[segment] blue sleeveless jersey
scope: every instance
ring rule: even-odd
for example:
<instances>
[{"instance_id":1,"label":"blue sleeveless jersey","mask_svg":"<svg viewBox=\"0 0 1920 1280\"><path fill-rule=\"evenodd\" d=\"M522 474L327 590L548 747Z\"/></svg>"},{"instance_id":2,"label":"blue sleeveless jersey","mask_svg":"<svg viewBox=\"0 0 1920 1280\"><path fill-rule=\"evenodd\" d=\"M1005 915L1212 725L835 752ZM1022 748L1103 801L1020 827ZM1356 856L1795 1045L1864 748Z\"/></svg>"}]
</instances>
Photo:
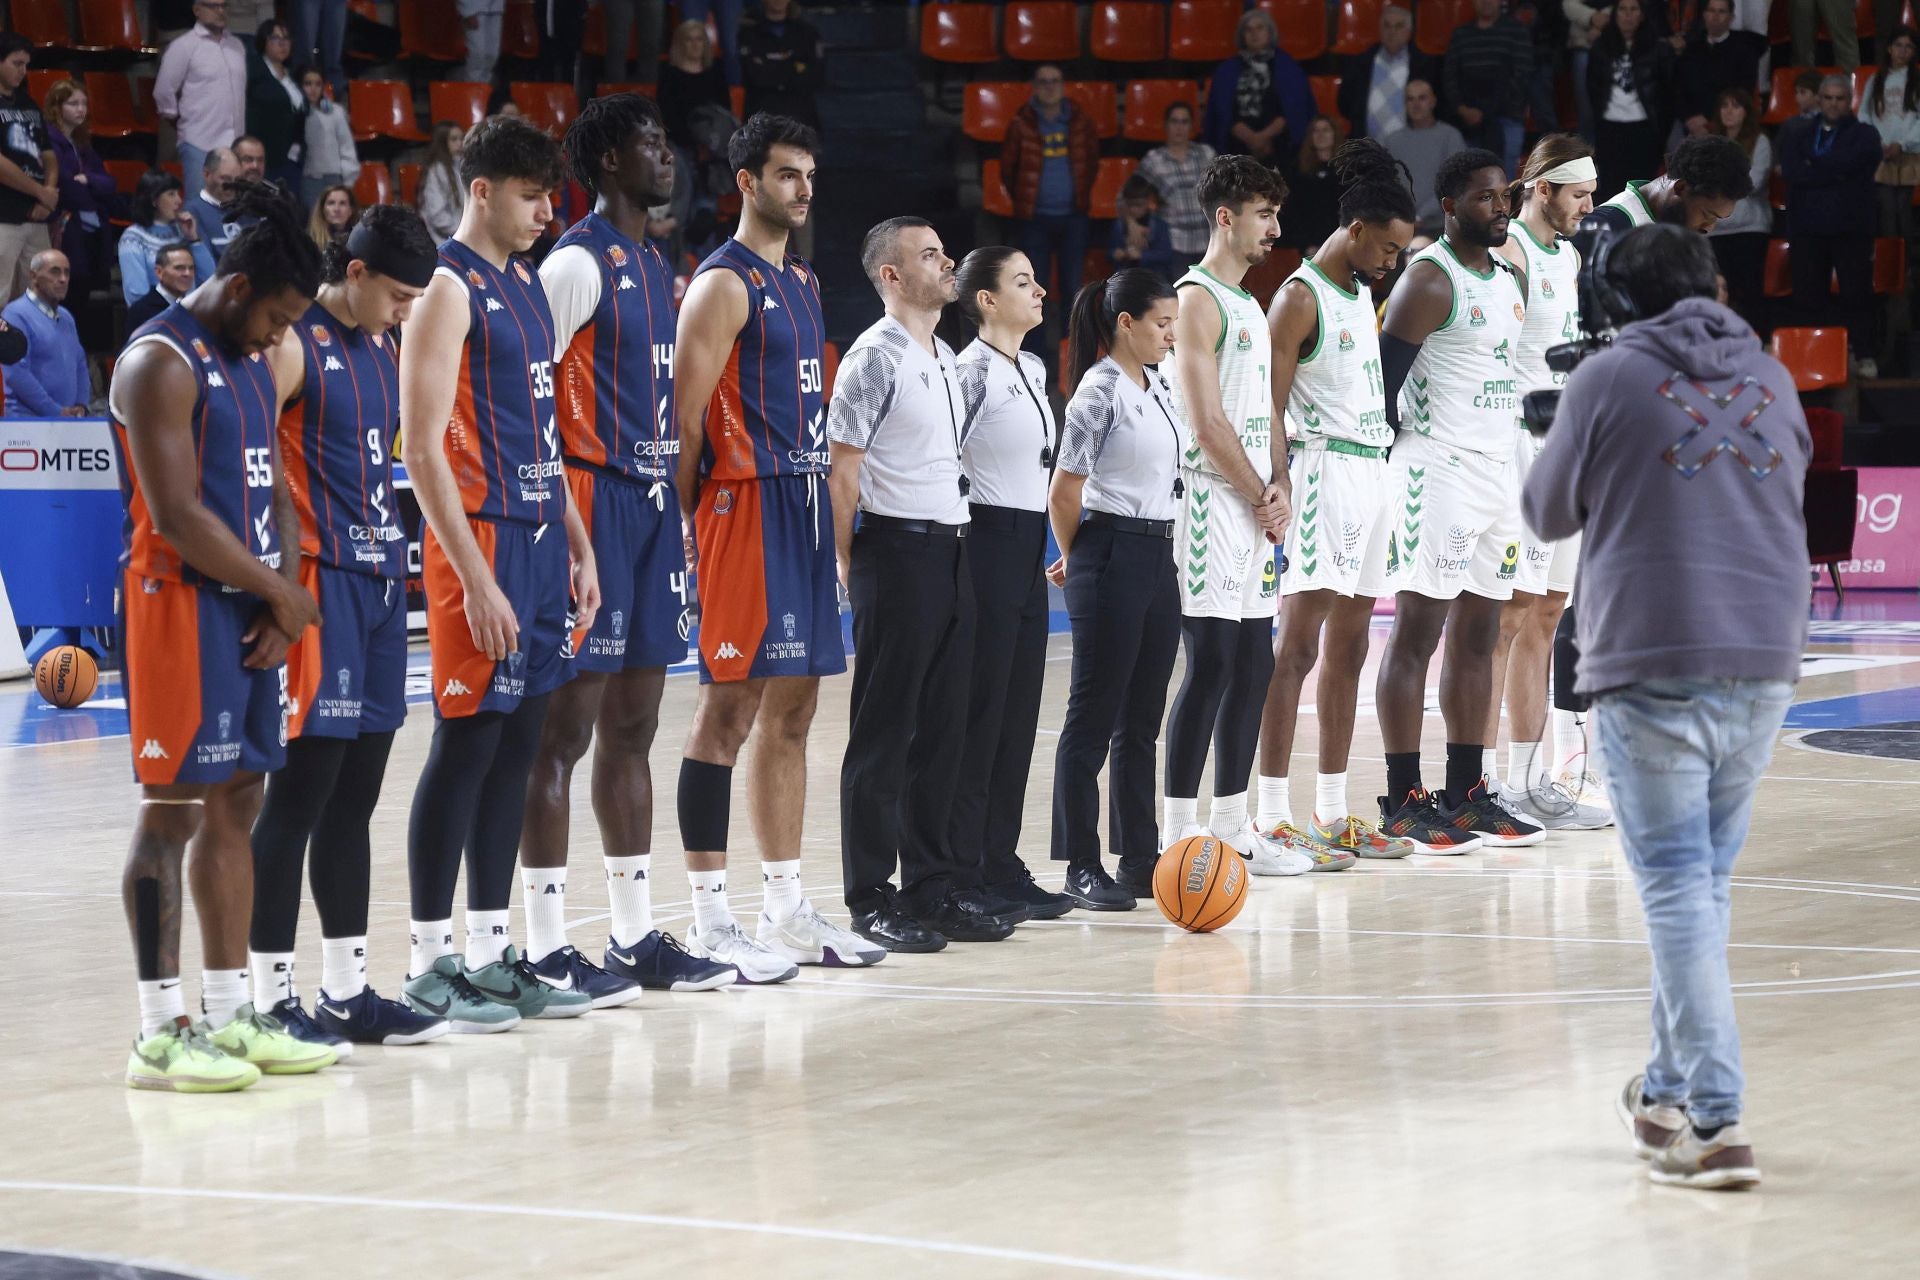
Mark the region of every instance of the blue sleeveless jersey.
<instances>
[{"instance_id":1,"label":"blue sleeveless jersey","mask_svg":"<svg viewBox=\"0 0 1920 1280\"><path fill-rule=\"evenodd\" d=\"M559 520L564 512L563 467L554 409L553 323L543 288L529 262L515 255L502 272L461 242L450 239L441 244L439 271L459 280L467 290L471 325L464 346L454 404L444 446L468 516L535 524Z\"/></svg>"},{"instance_id":2,"label":"blue sleeveless jersey","mask_svg":"<svg viewBox=\"0 0 1920 1280\"><path fill-rule=\"evenodd\" d=\"M675 318L672 274L661 254L650 244L638 245L596 212L574 224L560 237L554 252L577 244L592 254L603 280L599 302L590 320L576 332L560 360L556 403L566 457L636 480L671 480L679 444L673 401L672 367Z\"/></svg>"},{"instance_id":3,"label":"blue sleeveless jersey","mask_svg":"<svg viewBox=\"0 0 1920 1280\"><path fill-rule=\"evenodd\" d=\"M702 472L723 480L828 472L831 463L824 422L824 330L818 282L809 266L790 256L777 268L734 239L729 239L702 263L695 274L722 269L733 271L748 288L750 316L739 334L708 411L702 457Z\"/></svg>"},{"instance_id":4,"label":"blue sleeveless jersey","mask_svg":"<svg viewBox=\"0 0 1920 1280\"><path fill-rule=\"evenodd\" d=\"M163 341L187 361L199 386L190 423L199 466L198 498L263 564L278 568L282 551L273 513L273 459L275 392L270 369L263 355L237 356L222 348L215 334L177 302L139 328L129 342L128 349L144 341ZM145 578L199 584L212 581L189 566L155 528L129 453L127 427L117 412L118 397L109 396L127 514L123 532L122 566Z\"/></svg>"}]
</instances>

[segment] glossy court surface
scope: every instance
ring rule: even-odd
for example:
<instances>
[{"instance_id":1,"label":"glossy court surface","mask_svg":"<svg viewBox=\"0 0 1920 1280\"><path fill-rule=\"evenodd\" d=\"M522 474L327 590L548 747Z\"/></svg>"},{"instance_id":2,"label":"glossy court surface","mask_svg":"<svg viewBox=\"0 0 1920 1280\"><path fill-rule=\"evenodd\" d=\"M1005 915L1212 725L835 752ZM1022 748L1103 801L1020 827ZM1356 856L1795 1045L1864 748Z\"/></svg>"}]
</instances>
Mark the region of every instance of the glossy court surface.
<instances>
[{"instance_id":1,"label":"glossy court surface","mask_svg":"<svg viewBox=\"0 0 1920 1280\"><path fill-rule=\"evenodd\" d=\"M1750 1080L1748 1119L1768 1182L1755 1194L1717 1195L1649 1186L1610 1105L1644 1055L1647 966L1640 916L1611 832L1553 838L1538 850L1368 865L1346 873L1254 882L1253 901L1222 935L1189 938L1142 909L1022 926L1009 942L892 958L868 972L807 970L787 987L662 996L581 1019L409 1048L369 1049L315 1078L273 1079L230 1098L133 1094L118 1083L136 1012L117 883L135 802L115 681L81 712L54 713L19 684L0 694L0 1038L7 1066L0 1172L0 1277L105 1274L79 1265L5 1256L40 1251L138 1260L163 1273L252 1277L511 1276L1041 1277L1045 1276L1718 1278L1913 1277L1920 1257L1920 861L1912 837L1920 807L1920 613L1909 596L1855 596L1842 611L1825 595L1797 704L1763 789L1735 888L1734 969ZM419 705L399 739L376 822L372 978L392 995L405 962L404 820L432 720ZM840 917L836 802L848 682L827 682L813 739L805 867L811 897ZM598 841L582 786L576 790L572 940L597 954L606 932ZM685 929L687 896L668 802L656 823L656 898L667 928ZM672 678L653 762L667 798L696 685ZM1024 850L1043 879L1052 738L1043 733L1034 763ZM734 907L757 910L755 854L736 801ZM1368 706L1352 771L1356 802L1380 786L1379 738ZM1067 638L1053 637L1044 725L1057 725L1065 697ZM299 949L309 997L319 970L317 926L307 910ZM1296 759L1295 805L1311 797L1311 755ZM183 958L193 992L199 951L190 919ZM1428 715L1429 760L1438 760L1440 720Z\"/></svg>"}]
</instances>

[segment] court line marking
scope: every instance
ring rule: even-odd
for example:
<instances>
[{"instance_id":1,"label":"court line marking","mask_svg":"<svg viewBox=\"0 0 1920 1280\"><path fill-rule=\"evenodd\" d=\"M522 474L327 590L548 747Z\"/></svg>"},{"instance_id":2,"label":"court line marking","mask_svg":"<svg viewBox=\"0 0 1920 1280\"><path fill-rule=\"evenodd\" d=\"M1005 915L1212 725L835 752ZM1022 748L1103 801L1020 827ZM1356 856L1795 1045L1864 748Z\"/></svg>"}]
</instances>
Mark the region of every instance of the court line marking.
<instances>
[{"instance_id":1,"label":"court line marking","mask_svg":"<svg viewBox=\"0 0 1920 1280\"><path fill-rule=\"evenodd\" d=\"M1029 1250L846 1230L625 1211L555 1208L507 1203L498 1204L323 1194L25 1180L0 1180L0 1190L46 1193L171 1198L367 1209L386 1209L606 1223L779 1236L796 1239L910 1250L1164 1280L1222 1280L1221 1274L1172 1269Z\"/></svg>"}]
</instances>

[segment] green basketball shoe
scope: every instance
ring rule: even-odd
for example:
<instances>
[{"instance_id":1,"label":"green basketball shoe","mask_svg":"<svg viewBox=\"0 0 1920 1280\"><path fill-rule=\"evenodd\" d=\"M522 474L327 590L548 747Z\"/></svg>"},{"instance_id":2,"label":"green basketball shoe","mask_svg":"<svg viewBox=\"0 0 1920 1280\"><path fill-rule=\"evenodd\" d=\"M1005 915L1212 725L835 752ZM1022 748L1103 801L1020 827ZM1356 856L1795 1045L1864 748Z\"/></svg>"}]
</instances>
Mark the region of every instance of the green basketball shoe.
<instances>
[{"instance_id":1,"label":"green basketball shoe","mask_svg":"<svg viewBox=\"0 0 1920 1280\"><path fill-rule=\"evenodd\" d=\"M237 1092L258 1082L262 1075L258 1067L221 1049L209 1039L204 1024L197 1023L185 1026L173 1025L135 1042L129 1056L125 1080L130 1088L193 1093Z\"/></svg>"},{"instance_id":2,"label":"green basketball shoe","mask_svg":"<svg viewBox=\"0 0 1920 1280\"><path fill-rule=\"evenodd\" d=\"M258 1012L252 1003L240 1006L233 1020L210 1034L212 1043L232 1056L253 1064L264 1074L285 1075L313 1073L336 1063L339 1057L333 1048L296 1039L276 1017Z\"/></svg>"},{"instance_id":3,"label":"green basketball shoe","mask_svg":"<svg viewBox=\"0 0 1920 1280\"><path fill-rule=\"evenodd\" d=\"M521 1015L514 1007L492 1000L476 991L468 981L459 957L451 954L440 957L425 974L407 977L403 987L403 994L408 1004L419 1013L447 1020L449 1030L456 1034L485 1034L509 1031L520 1024Z\"/></svg>"},{"instance_id":4,"label":"green basketball shoe","mask_svg":"<svg viewBox=\"0 0 1920 1280\"><path fill-rule=\"evenodd\" d=\"M516 1010L523 1018L567 1018L583 1015L592 1009L592 995L573 989L570 975L564 987L540 977L515 946L508 944L499 960L475 970L468 969L464 974L473 989L486 998Z\"/></svg>"}]
</instances>

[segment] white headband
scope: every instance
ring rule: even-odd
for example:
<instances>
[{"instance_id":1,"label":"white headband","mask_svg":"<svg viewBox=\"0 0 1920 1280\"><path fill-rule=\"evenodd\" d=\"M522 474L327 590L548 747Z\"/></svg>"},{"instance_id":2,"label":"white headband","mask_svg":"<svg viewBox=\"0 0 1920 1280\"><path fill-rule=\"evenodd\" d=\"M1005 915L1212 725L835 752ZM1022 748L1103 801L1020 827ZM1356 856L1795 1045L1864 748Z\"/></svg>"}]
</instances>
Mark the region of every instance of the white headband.
<instances>
[{"instance_id":1,"label":"white headband","mask_svg":"<svg viewBox=\"0 0 1920 1280\"><path fill-rule=\"evenodd\" d=\"M1558 185L1597 180L1597 172L1594 160L1589 156L1583 156L1566 162L1547 172L1538 176L1534 181L1545 181Z\"/></svg>"}]
</instances>

